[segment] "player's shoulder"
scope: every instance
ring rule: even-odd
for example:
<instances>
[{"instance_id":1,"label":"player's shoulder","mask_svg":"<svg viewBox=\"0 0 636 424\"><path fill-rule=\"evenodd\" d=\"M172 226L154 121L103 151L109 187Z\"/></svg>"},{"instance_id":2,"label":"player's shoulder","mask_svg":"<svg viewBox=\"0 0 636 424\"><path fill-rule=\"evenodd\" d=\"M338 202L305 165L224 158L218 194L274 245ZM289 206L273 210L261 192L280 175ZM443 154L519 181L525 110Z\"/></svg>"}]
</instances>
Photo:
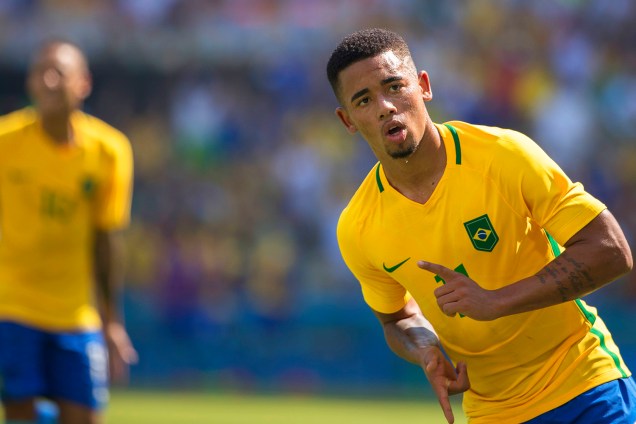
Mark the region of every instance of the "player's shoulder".
<instances>
[{"instance_id":1,"label":"player's shoulder","mask_svg":"<svg viewBox=\"0 0 636 424\"><path fill-rule=\"evenodd\" d=\"M534 149L536 145L528 136L516 130L492 126L473 124L460 121L450 121L445 123L445 127L451 127L457 138L462 152L462 159L465 163L470 164L477 162L488 162L492 159L503 156L507 157L514 156L518 154L525 154Z\"/></svg>"},{"instance_id":2,"label":"player's shoulder","mask_svg":"<svg viewBox=\"0 0 636 424\"><path fill-rule=\"evenodd\" d=\"M495 147L500 146L504 147L512 143L512 144L525 141L528 137L522 133L513 129L469 123L461 121L449 121L444 124L453 128L457 134L460 140L470 143L475 143Z\"/></svg>"},{"instance_id":3,"label":"player's shoulder","mask_svg":"<svg viewBox=\"0 0 636 424\"><path fill-rule=\"evenodd\" d=\"M79 124L82 132L93 140L101 144L103 149L110 150L128 150L130 142L128 138L123 132L101 119L93 115L81 111L77 111L73 118L75 122Z\"/></svg>"},{"instance_id":4,"label":"player's shoulder","mask_svg":"<svg viewBox=\"0 0 636 424\"><path fill-rule=\"evenodd\" d=\"M36 112L30 107L26 107L0 116L0 138L6 139L28 127L36 122Z\"/></svg>"},{"instance_id":5,"label":"player's shoulder","mask_svg":"<svg viewBox=\"0 0 636 424\"><path fill-rule=\"evenodd\" d=\"M376 209L375 206L383 189L383 185L380 175L381 171L379 162L373 166L350 199L348 203L341 213L338 225L340 230L347 228L352 228L356 227L358 223L364 221L366 217Z\"/></svg>"},{"instance_id":6,"label":"player's shoulder","mask_svg":"<svg viewBox=\"0 0 636 424\"><path fill-rule=\"evenodd\" d=\"M95 116L85 112L77 111L74 117L75 120L80 124L83 131L93 137L103 140L115 140L119 141L127 139L126 135L121 131L103 120Z\"/></svg>"}]
</instances>

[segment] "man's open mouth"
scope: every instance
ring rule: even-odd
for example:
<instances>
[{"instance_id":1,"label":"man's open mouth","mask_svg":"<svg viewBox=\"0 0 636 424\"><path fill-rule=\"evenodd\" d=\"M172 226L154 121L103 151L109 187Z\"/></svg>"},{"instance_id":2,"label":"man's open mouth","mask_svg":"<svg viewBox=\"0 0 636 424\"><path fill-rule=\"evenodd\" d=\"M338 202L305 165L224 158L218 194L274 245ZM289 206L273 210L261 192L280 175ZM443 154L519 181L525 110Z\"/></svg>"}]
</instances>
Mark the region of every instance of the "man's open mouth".
<instances>
[{"instance_id":1,"label":"man's open mouth","mask_svg":"<svg viewBox=\"0 0 636 424\"><path fill-rule=\"evenodd\" d=\"M404 141L406 137L406 126L399 122L390 122L385 127L385 136L391 141L396 143L400 143Z\"/></svg>"},{"instance_id":2,"label":"man's open mouth","mask_svg":"<svg viewBox=\"0 0 636 424\"><path fill-rule=\"evenodd\" d=\"M389 135L393 135L399 132L402 128L401 126L397 125L390 128L389 127L388 133Z\"/></svg>"},{"instance_id":3,"label":"man's open mouth","mask_svg":"<svg viewBox=\"0 0 636 424\"><path fill-rule=\"evenodd\" d=\"M391 136L399 133L403 130L405 129L405 124L404 126L401 122L394 120L391 122L389 122L384 125L384 129L385 135Z\"/></svg>"}]
</instances>

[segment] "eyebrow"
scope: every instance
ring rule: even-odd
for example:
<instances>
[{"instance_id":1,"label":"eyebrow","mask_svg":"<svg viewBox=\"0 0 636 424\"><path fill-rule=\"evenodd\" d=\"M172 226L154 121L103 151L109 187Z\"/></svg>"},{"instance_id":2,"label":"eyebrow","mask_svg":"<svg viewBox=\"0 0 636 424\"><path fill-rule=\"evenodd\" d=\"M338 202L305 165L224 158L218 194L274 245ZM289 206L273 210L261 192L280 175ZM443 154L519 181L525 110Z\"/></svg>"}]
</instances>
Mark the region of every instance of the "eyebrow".
<instances>
[{"instance_id":1,"label":"eyebrow","mask_svg":"<svg viewBox=\"0 0 636 424\"><path fill-rule=\"evenodd\" d=\"M361 97L369 92L369 88L365 88L357 92L352 96L350 100L352 104L357 98Z\"/></svg>"},{"instance_id":2,"label":"eyebrow","mask_svg":"<svg viewBox=\"0 0 636 424\"><path fill-rule=\"evenodd\" d=\"M385 85L396 81L400 81L404 78L400 76L393 76L382 80L380 85ZM370 89L366 88L365 88L353 94L353 95L350 100L352 103L358 98L368 93Z\"/></svg>"}]
</instances>

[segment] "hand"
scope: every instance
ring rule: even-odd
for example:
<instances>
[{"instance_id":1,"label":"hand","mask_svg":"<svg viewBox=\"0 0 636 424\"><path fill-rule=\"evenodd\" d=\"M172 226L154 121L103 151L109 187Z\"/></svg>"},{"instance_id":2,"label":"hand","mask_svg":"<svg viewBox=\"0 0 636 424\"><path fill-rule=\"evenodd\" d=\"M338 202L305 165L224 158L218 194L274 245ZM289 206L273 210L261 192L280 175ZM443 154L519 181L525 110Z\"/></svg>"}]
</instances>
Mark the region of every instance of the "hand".
<instances>
[{"instance_id":1,"label":"hand","mask_svg":"<svg viewBox=\"0 0 636 424\"><path fill-rule=\"evenodd\" d=\"M128 382L128 366L138 362L138 356L123 325L118 322L105 323L104 330L105 339L108 347L110 376L112 382L124 384Z\"/></svg>"},{"instance_id":2,"label":"hand","mask_svg":"<svg viewBox=\"0 0 636 424\"><path fill-rule=\"evenodd\" d=\"M419 267L439 276L444 279L445 284L438 288L434 292L439 306L443 313L452 317L459 313L477 320L485 321L497 319L501 316L498 312L496 298L496 291L483 289L474 281L465 275L438 264L422 261L418 261Z\"/></svg>"},{"instance_id":3,"label":"hand","mask_svg":"<svg viewBox=\"0 0 636 424\"><path fill-rule=\"evenodd\" d=\"M423 352L421 365L437 397L446 419L448 423L454 423L454 417L449 398L449 395L459 394L464 392L470 388L470 383L468 377L466 364L459 361L456 368L446 359L439 348L435 347L429 347Z\"/></svg>"}]
</instances>

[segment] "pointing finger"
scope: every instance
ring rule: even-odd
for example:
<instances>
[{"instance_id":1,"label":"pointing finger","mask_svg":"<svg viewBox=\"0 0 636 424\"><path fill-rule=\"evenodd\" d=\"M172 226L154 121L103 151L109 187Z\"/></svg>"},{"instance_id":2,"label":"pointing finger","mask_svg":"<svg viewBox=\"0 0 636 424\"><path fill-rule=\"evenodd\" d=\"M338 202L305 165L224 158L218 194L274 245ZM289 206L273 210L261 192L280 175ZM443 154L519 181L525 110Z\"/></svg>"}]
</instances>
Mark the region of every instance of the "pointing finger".
<instances>
[{"instance_id":1,"label":"pointing finger","mask_svg":"<svg viewBox=\"0 0 636 424\"><path fill-rule=\"evenodd\" d=\"M421 260L417 262L418 268L424 269L434 274L441 276L443 278L447 278L457 273L450 269L438 264L432 263Z\"/></svg>"},{"instance_id":2,"label":"pointing finger","mask_svg":"<svg viewBox=\"0 0 636 424\"><path fill-rule=\"evenodd\" d=\"M454 423L454 416L451 405L449 397L449 388L451 384L451 380L445 378L442 383L438 380L434 380L432 383L432 387L438 399L438 401L448 423Z\"/></svg>"}]
</instances>

